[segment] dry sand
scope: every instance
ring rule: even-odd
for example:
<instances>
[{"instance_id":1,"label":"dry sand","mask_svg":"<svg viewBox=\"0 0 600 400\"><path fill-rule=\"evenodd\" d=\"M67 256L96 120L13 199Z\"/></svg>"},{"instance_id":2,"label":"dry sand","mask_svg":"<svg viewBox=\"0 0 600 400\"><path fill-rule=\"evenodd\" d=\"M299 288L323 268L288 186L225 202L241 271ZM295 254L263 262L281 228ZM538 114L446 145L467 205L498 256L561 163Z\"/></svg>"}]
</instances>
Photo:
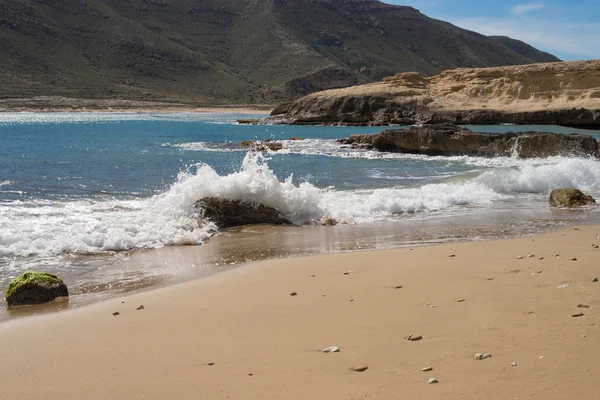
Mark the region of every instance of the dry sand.
<instances>
[{"instance_id":1,"label":"dry sand","mask_svg":"<svg viewBox=\"0 0 600 400\"><path fill-rule=\"evenodd\" d=\"M598 318L600 283L591 282L600 272L597 262L600 226L586 226L529 238L370 252L351 253L261 262L188 283L116 299L57 314L14 320L0 324L0 392L3 398L84 399L556 399L600 399L600 330ZM325 354L321 350L335 344L342 352ZM474 360L477 353L492 353L491 359ZM412 342L404 338L408 335L423 335L423 340ZM353 372L352 367L367 364L366 372ZM432 377L440 383L427 384ZM431 366L430 373L420 369Z\"/></svg>"}]
</instances>

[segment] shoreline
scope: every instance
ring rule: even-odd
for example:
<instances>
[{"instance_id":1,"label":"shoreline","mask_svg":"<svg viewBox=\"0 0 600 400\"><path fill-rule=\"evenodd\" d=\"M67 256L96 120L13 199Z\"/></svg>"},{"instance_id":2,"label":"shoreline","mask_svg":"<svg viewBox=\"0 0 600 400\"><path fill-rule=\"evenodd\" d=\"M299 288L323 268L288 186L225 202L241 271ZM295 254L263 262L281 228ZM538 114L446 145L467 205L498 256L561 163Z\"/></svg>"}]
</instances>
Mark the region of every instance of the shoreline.
<instances>
[{"instance_id":1,"label":"shoreline","mask_svg":"<svg viewBox=\"0 0 600 400\"><path fill-rule=\"evenodd\" d=\"M587 225L524 238L446 244L422 247L343 253L256 262L204 278L100 302L71 311L12 320L0 324L0 334L4 338L1 389L7 396L45 394L46 398L163 398L168 395L180 398L302 398L343 399L363 397L386 398L537 398L542 399L591 398L600 388L594 374L600 364L595 355L600 348L600 330L596 313L600 283L591 282L598 273L595 263L600 225ZM341 348L340 354L324 354L320 350L333 344ZM473 360L476 352L493 354L489 360ZM418 343L405 340L405 335L423 335ZM352 367L367 363L368 371L353 372ZM431 376L439 380L439 385L426 385ZM420 372L426 366L434 367L432 372ZM570 317L582 311L584 316Z\"/></svg>"},{"instance_id":2,"label":"shoreline","mask_svg":"<svg viewBox=\"0 0 600 400\"><path fill-rule=\"evenodd\" d=\"M234 107L160 107L154 108L142 107L138 108L134 107L130 108L126 107L96 108L88 108L84 107L75 109L57 108L45 108L26 107L15 109L0 109L0 113L18 113L22 112L37 113L197 113L201 114L205 113L226 114L269 114L272 109L268 108Z\"/></svg>"},{"instance_id":3,"label":"shoreline","mask_svg":"<svg viewBox=\"0 0 600 400\"><path fill-rule=\"evenodd\" d=\"M600 225L600 217L590 209L585 212L586 220L580 218L585 214L571 213L557 215L549 210L541 209L533 216L530 210L524 213L514 212L510 218L503 212L488 212L482 220L482 215L462 216L460 224L453 223L451 218L430 218L399 221L381 221L365 225L304 226L250 225L226 230L211 238L201 245L187 246L167 246L156 249L140 249L110 256L91 258L81 255L80 264L69 273L51 270L46 272L56 273L64 279L69 288L71 295L69 302L59 302L38 306L15 308L0 313L0 324L15 318L24 318L57 311L72 310L106 300L167 287L200 279L232 269L243 268L250 263L346 253L433 246L455 243L488 241L531 237L575 226L586 225ZM511 218L520 218L538 220L535 229L509 234ZM485 231L478 227L483 223L487 224Z\"/></svg>"}]
</instances>

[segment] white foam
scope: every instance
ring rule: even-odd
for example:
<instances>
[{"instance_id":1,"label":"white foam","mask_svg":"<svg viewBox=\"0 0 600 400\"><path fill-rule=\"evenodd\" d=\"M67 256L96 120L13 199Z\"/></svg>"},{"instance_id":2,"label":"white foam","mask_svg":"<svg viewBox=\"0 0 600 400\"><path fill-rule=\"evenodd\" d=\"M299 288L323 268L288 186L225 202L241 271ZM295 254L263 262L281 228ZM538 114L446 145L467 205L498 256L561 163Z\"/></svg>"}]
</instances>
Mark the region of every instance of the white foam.
<instances>
[{"instance_id":1,"label":"white foam","mask_svg":"<svg viewBox=\"0 0 600 400\"><path fill-rule=\"evenodd\" d=\"M208 165L200 164L191 170L180 173L175 183L163 193L147 199L127 200L14 201L3 203L0 209L0 256L45 256L63 253L89 253L159 247L167 245L200 244L214 233L214 225L200 220L201 212L193 204L202 197L211 196L274 207L295 224L312 224L327 216L348 223L360 223L393 218L402 213L431 213L442 212L446 215L465 213L465 206L473 212L504 204L509 207L513 200L523 200L524 193L533 193L535 201L544 201L550 190L557 187L575 187L596 195L600 188L600 162L590 159L574 159L557 157L552 159L511 161L515 165L476 171L447 179L442 183L431 183L417 187L397 187L348 191L332 188L320 189L308 182L295 184L291 175L281 181L267 165L268 160L262 153L248 152L239 170L227 175L220 175Z\"/></svg>"},{"instance_id":2,"label":"white foam","mask_svg":"<svg viewBox=\"0 0 600 400\"><path fill-rule=\"evenodd\" d=\"M133 112L71 112L49 113L25 112L5 112L0 114L0 125L29 124L33 123L38 124L79 123L104 122L143 121L168 121L191 122L202 122L216 124L232 124L238 119L251 119L265 117L263 113L252 114L200 113L155 113Z\"/></svg>"}]
</instances>

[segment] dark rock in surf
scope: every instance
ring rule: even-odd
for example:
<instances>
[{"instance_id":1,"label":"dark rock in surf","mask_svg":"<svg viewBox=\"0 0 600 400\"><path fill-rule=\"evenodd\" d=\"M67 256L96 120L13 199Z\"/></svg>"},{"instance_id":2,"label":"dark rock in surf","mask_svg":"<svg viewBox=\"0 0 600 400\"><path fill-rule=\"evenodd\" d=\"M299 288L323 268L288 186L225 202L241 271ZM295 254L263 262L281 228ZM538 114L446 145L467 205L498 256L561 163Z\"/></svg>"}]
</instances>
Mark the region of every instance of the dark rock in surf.
<instances>
[{"instance_id":1,"label":"dark rock in surf","mask_svg":"<svg viewBox=\"0 0 600 400\"><path fill-rule=\"evenodd\" d=\"M252 149L258 151L279 151L284 147L281 143L269 140L263 142L257 141L243 141L239 143L239 147Z\"/></svg>"},{"instance_id":2,"label":"dark rock in surf","mask_svg":"<svg viewBox=\"0 0 600 400\"><path fill-rule=\"evenodd\" d=\"M8 306L12 306L38 304L49 302L59 297L67 297L69 296L67 287L62 280L55 275L43 272L36 272L30 271L12 280L8 286L6 291L5 298Z\"/></svg>"},{"instance_id":3,"label":"dark rock in surf","mask_svg":"<svg viewBox=\"0 0 600 400\"><path fill-rule=\"evenodd\" d=\"M492 157L501 156L505 157L516 156L523 158L528 158L558 156L598 157L598 144L592 136L577 134L558 134L538 132L510 132L502 134L474 132L468 129L447 123L427 124L420 127L412 127L401 130L385 130L378 134L364 135L355 135L339 140L340 143L350 145L354 147L370 147L379 151L413 154L438 155L462 155Z\"/></svg>"},{"instance_id":4,"label":"dark rock in surf","mask_svg":"<svg viewBox=\"0 0 600 400\"><path fill-rule=\"evenodd\" d=\"M550 207L563 208L575 208L597 203L591 195L587 195L577 189L571 188L567 188L565 189L558 189L552 190L549 200Z\"/></svg>"},{"instance_id":5,"label":"dark rock in surf","mask_svg":"<svg viewBox=\"0 0 600 400\"><path fill-rule=\"evenodd\" d=\"M196 202L195 206L203 210L203 217L208 219L215 223L219 228L227 228L244 225L257 224L290 225L293 223L280 215L279 211L274 208L258 204L247 203L237 200L230 200L211 197L206 197Z\"/></svg>"}]
</instances>

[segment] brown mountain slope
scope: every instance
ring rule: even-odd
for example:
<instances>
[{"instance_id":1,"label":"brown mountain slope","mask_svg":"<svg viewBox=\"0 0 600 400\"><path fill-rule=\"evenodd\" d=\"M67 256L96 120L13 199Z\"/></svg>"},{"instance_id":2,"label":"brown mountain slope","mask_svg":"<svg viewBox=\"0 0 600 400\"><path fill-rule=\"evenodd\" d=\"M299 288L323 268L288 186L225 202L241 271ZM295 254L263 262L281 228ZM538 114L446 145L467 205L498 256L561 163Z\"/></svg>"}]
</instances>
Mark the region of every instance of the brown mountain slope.
<instances>
[{"instance_id":1,"label":"brown mountain slope","mask_svg":"<svg viewBox=\"0 0 600 400\"><path fill-rule=\"evenodd\" d=\"M518 40L505 36L489 36L489 38L496 40L517 53L525 57L536 60L538 62L560 62L561 60L553 55L546 52L541 51L522 41Z\"/></svg>"},{"instance_id":2,"label":"brown mountain slope","mask_svg":"<svg viewBox=\"0 0 600 400\"><path fill-rule=\"evenodd\" d=\"M67 96L81 98L102 98L179 101L202 103L254 102L261 103L294 98L319 90L375 81L402 71L418 71L425 74L433 74L448 68L524 64L539 61L540 54L533 51L523 52L500 41L429 18L410 7L394 6L371 0L85 0L75 2L64 0L5 0L0 3L0 98L28 97L42 95Z\"/></svg>"},{"instance_id":3,"label":"brown mountain slope","mask_svg":"<svg viewBox=\"0 0 600 400\"><path fill-rule=\"evenodd\" d=\"M444 122L486 124L502 123L543 124L600 127L600 60L587 61L550 63L489 68L448 70L432 77L425 77L417 73L401 73L380 82L353 87L319 92L282 105L273 110L271 120L300 124L330 123L371 124L404 124Z\"/></svg>"}]
</instances>

